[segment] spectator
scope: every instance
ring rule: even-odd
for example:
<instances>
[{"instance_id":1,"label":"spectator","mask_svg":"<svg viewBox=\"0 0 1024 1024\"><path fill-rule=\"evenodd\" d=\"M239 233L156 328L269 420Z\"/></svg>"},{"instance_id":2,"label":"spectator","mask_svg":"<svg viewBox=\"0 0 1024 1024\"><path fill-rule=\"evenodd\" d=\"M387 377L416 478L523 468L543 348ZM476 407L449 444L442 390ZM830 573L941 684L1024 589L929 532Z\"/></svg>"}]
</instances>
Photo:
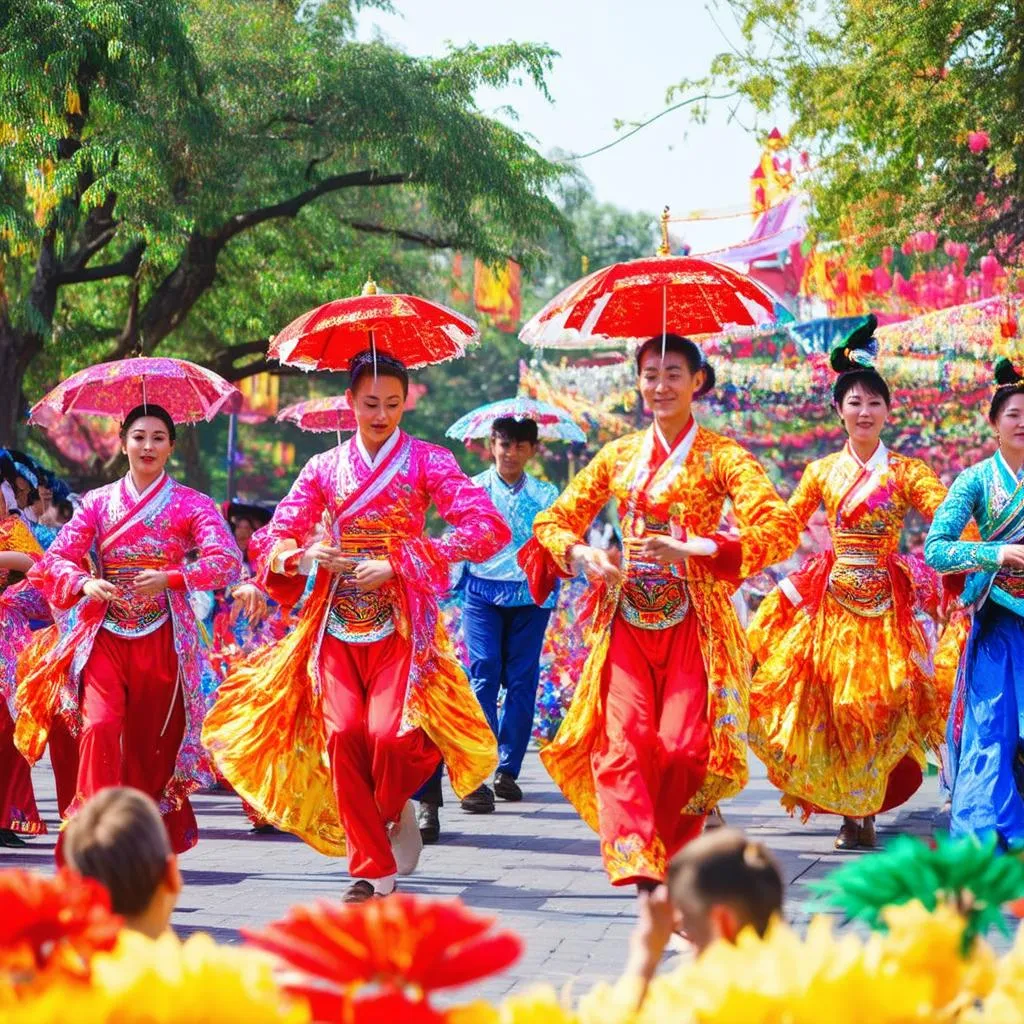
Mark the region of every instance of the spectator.
<instances>
[{"instance_id":1,"label":"spectator","mask_svg":"<svg viewBox=\"0 0 1024 1024\"><path fill-rule=\"evenodd\" d=\"M64 840L64 854L67 864L84 876L96 879L109 890L113 911L124 918L126 927L154 939L166 932L182 887L177 861L156 803L141 791L127 787L112 787L97 792L67 824Z\"/></svg>"}]
</instances>

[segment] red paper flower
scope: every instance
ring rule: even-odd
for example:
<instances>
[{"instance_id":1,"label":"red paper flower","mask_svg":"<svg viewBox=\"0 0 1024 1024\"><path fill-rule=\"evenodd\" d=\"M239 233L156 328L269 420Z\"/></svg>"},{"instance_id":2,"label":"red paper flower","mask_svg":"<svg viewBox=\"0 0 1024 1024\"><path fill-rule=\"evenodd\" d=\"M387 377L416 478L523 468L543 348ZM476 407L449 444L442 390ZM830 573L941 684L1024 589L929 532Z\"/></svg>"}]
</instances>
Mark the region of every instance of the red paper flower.
<instances>
[{"instance_id":1,"label":"red paper flower","mask_svg":"<svg viewBox=\"0 0 1024 1024\"><path fill-rule=\"evenodd\" d=\"M982 130L968 133L968 146L971 152L975 154L981 153L989 147L990 143L990 139L987 132Z\"/></svg>"},{"instance_id":2,"label":"red paper flower","mask_svg":"<svg viewBox=\"0 0 1024 1024\"><path fill-rule=\"evenodd\" d=\"M368 1022L379 1018L361 1015L386 1009L384 999L420 1014L424 1021L435 1019L425 997L432 991L461 986L501 971L516 961L522 952L522 942L513 932L491 931L494 919L471 913L460 901L430 901L399 893L350 907L320 901L312 905L292 908L287 917L259 931L241 930L249 943L276 955L305 977L297 983L284 982L289 991L310 998L317 1019L323 1019L344 1007L347 1020ZM414 1019L394 1013L387 1019ZM360 989L372 985L373 995Z\"/></svg>"},{"instance_id":3,"label":"red paper flower","mask_svg":"<svg viewBox=\"0 0 1024 1024\"><path fill-rule=\"evenodd\" d=\"M82 878L68 869L62 869L53 879L22 870L15 869L0 872L0 961L0 970L33 974L53 968L85 976L88 972L88 961L94 953L113 948L122 923L120 918L112 914L107 890L96 881Z\"/></svg>"}]
</instances>

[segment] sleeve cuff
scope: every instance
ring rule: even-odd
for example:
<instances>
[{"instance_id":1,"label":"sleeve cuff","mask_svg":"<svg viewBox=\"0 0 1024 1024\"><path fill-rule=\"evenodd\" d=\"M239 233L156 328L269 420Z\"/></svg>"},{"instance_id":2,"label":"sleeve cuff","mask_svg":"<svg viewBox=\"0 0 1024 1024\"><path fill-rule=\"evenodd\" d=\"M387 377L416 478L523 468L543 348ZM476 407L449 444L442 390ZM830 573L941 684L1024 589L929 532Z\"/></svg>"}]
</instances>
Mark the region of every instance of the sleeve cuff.
<instances>
[{"instance_id":1,"label":"sleeve cuff","mask_svg":"<svg viewBox=\"0 0 1024 1024\"><path fill-rule=\"evenodd\" d=\"M719 531L712 539L717 546L717 552L707 559L711 571L720 578L731 581L739 581L742 564L742 545L738 539Z\"/></svg>"},{"instance_id":2,"label":"sleeve cuff","mask_svg":"<svg viewBox=\"0 0 1024 1024\"><path fill-rule=\"evenodd\" d=\"M167 570L166 574L168 578L168 588L174 590L181 590L185 589L185 580L182 570L173 569Z\"/></svg>"},{"instance_id":3,"label":"sleeve cuff","mask_svg":"<svg viewBox=\"0 0 1024 1024\"><path fill-rule=\"evenodd\" d=\"M996 558L996 562L1001 567L1004 563L1006 551L1006 544L999 547Z\"/></svg>"}]
</instances>

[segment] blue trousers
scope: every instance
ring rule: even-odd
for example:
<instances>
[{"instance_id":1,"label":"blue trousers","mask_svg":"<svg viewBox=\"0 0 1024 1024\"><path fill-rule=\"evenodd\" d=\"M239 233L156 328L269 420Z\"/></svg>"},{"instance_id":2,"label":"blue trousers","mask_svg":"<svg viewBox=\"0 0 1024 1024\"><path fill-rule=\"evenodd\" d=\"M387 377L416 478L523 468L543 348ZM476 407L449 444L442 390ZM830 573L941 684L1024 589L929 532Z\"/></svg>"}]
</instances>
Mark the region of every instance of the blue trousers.
<instances>
[{"instance_id":1,"label":"blue trousers","mask_svg":"<svg viewBox=\"0 0 1024 1024\"><path fill-rule=\"evenodd\" d=\"M498 771L518 778L532 729L544 635L552 611L534 605L507 607L493 605L467 592L463 609L463 630L470 658L470 680L478 700L498 741L499 760ZM497 707L499 690L504 685L506 692L500 716Z\"/></svg>"}]
</instances>

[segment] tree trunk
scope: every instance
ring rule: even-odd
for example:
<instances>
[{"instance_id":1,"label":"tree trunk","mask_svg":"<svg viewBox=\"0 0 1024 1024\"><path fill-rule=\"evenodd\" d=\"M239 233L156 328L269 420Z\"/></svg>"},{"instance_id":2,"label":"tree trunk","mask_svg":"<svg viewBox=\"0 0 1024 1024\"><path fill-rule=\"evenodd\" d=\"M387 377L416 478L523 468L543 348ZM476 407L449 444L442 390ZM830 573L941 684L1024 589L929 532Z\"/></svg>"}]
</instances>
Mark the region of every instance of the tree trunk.
<instances>
[{"instance_id":1,"label":"tree trunk","mask_svg":"<svg viewBox=\"0 0 1024 1024\"><path fill-rule=\"evenodd\" d=\"M17 447L18 433L24 422L23 380L28 366L37 349L31 338L18 331L4 320L0 318L0 447Z\"/></svg>"},{"instance_id":2,"label":"tree trunk","mask_svg":"<svg viewBox=\"0 0 1024 1024\"><path fill-rule=\"evenodd\" d=\"M179 427L176 449L183 465L185 478L184 483L206 494L210 493L211 480L203 465L199 441L198 428L193 425Z\"/></svg>"}]
</instances>

